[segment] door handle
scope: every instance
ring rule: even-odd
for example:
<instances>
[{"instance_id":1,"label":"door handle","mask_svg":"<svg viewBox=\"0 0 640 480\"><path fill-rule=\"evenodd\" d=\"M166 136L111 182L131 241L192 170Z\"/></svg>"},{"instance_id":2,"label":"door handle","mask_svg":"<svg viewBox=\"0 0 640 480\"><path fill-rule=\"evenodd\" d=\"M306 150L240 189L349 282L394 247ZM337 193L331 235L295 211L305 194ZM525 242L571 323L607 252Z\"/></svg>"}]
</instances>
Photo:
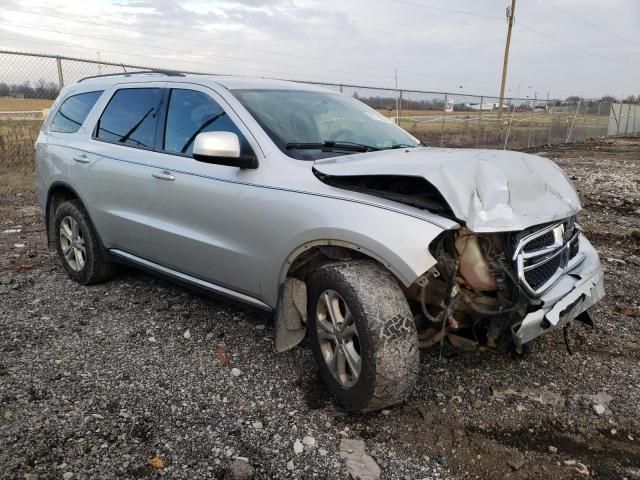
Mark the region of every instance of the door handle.
<instances>
[{"instance_id":1,"label":"door handle","mask_svg":"<svg viewBox=\"0 0 640 480\"><path fill-rule=\"evenodd\" d=\"M155 178L168 181L172 181L175 180L175 176L170 173L169 171L165 170L164 171L158 172L153 172L152 175Z\"/></svg>"},{"instance_id":2,"label":"door handle","mask_svg":"<svg viewBox=\"0 0 640 480\"><path fill-rule=\"evenodd\" d=\"M91 160L84 154L81 155L73 157L73 160L78 163L85 164L87 164L91 162Z\"/></svg>"}]
</instances>

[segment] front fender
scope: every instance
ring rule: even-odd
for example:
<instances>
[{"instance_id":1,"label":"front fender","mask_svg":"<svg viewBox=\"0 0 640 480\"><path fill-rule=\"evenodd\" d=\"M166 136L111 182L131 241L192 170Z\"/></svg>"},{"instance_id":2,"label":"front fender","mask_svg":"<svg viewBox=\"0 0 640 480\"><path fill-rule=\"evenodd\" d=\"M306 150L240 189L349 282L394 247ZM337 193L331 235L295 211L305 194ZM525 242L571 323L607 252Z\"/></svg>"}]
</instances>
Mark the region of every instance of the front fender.
<instances>
[{"instance_id":1,"label":"front fender","mask_svg":"<svg viewBox=\"0 0 640 480\"><path fill-rule=\"evenodd\" d=\"M340 245L359 251L378 261L387 268L407 287L437 262L429 252L429 245L445 229L424 219L379 207L324 197L308 196L295 205L297 215L293 216L284 207L272 210L268 229L270 245L279 245L267 262L262 284L264 301L273 307L277 305L279 287L282 283L292 262L304 251L318 245ZM282 212L279 216L272 212Z\"/></svg>"}]
</instances>

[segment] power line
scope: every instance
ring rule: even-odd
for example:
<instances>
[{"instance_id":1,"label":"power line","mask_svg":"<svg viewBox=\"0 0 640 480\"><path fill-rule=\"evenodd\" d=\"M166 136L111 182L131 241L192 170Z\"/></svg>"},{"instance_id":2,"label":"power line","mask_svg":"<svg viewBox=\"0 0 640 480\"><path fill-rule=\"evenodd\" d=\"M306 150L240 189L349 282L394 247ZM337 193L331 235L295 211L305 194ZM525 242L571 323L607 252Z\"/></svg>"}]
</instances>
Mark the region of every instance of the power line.
<instances>
[{"instance_id":1,"label":"power line","mask_svg":"<svg viewBox=\"0 0 640 480\"><path fill-rule=\"evenodd\" d=\"M601 54L595 51L587 49L571 43L565 41L558 38L542 32L535 29L524 24L520 23L516 23L516 25L525 29L540 36L547 38L554 41L565 45L569 47L580 51L584 53L592 55L597 56L604 59L618 62L633 66L639 66L638 64L632 63L625 60Z\"/></svg>"},{"instance_id":2,"label":"power line","mask_svg":"<svg viewBox=\"0 0 640 480\"><path fill-rule=\"evenodd\" d=\"M519 26L534 33L588 54L590 54L605 59L619 62L634 66L638 65L615 57L610 57L565 41L553 36L546 34L526 25L522 23L516 23L516 26ZM482 14L475 12L452 9L406 0L389 0L393 2L437 10L464 15L500 20L502 21L503 17Z\"/></svg>"},{"instance_id":3,"label":"power line","mask_svg":"<svg viewBox=\"0 0 640 480\"><path fill-rule=\"evenodd\" d=\"M637 46L640 46L640 43L626 38L618 35L614 32L609 30L604 29L598 25L582 18L576 15L571 12L560 7L552 3L547 0L540 0L548 6L557 10L572 18L597 30L608 35L611 35L619 39Z\"/></svg>"},{"instance_id":4,"label":"power line","mask_svg":"<svg viewBox=\"0 0 640 480\"><path fill-rule=\"evenodd\" d=\"M414 2L407 0L391 0L392 2L409 5L432 9L435 10L458 14L492 19L503 20L503 18L498 16L489 15L476 12L461 10L453 9L432 5L421 3Z\"/></svg>"},{"instance_id":5,"label":"power line","mask_svg":"<svg viewBox=\"0 0 640 480\"><path fill-rule=\"evenodd\" d=\"M355 63L349 61L323 58L311 57L307 55L296 54L288 52L276 51L252 47L242 46L191 37L180 36L141 31L120 26L111 25L106 23L89 20L78 20L56 15L11 9L7 9L15 12L67 21L80 24L86 26L87 23L98 26L133 33L139 35L145 35L159 37L165 39L171 39L180 40L221 47L228 48L245 50L282 56L298 58L307 61L343 64L352 66L384 70L390 70L390 67L376 65ZM403 73L414 73L420 75L426 75L426 72L411 72L402 70ZM301 68L298 64L297 68Z\"/></svg>"},{"instance_id":6,"label":"power line","mask_svg":"<svg viewBox=\"0 0 640 480\"><path fill-rule=\"evenodd\" d=\"M53 28L37 27L30 25L23 25L14 23L0 22L0 25L11 27L44 31L77 37L82 37L126 45L152 49L160 49L164 51L170 51L183 54L191 55L193 52L187 50L168 47L157 47L148 45L148 44L108 38L95 35L72 33ZM246 59L235 57L227 57L217 54L208 52L207 55L210 56L228 59L246 63L255 63L255 60ZM328 71L343 74L360 74L361 72L339 70L322 67L303 67L317 69L322 68L323 71ZM288 67L301 68L300 65L282 63L278 62L264 61L264 64ZM393 75L375 74L376 76L381 77L393 78ZM254 70L256 68L244 67L239 67ZM198 64L203 62L194 62Z\"/></svg>"},{"instance_id":7,"label":"power line","mask_svg":"<svg viewBox=\"0 0 640 480\"><path fill-rule=\"evenodd\" d=\"M155 61L162 61L166 62L167 58L156 57L154 56L114 50L110 50L101 48L100 51L118 55L126 55L149 59ZM282 75L282 72L248 67L239 67L242 68L256 71L262 74L267 74ZM93 52L97 51L95 48L85 47L69 44L60 44L67 48L87 50ZM211 64L187 60L182 60L181 63L204 65L211 68ZM317 75L309 75L297 73L293 77L305 77L313 80L317 80ZM29 39L25 42L43 43L51 46L51 41ZM218 72L217 75L239 75L229 72ZM16 40L12 38L0 37L0 40L11 41ZM344 83L344 80L330 80L330 82L336 82ZM156 64L154 67L148 67L151 68L157 68L160 66ZM57 54L50 54L55 57ZM301 79L301 81L309 81L307 80Z\"/></svg>"}]
</instances>

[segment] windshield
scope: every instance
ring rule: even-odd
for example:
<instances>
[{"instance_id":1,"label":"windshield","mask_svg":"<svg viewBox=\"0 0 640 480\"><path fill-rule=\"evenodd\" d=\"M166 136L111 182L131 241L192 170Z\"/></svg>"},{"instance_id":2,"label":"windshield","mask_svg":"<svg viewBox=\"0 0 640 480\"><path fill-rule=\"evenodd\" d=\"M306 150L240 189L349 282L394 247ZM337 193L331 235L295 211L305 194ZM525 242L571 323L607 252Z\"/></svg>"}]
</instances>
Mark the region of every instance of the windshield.
<instances>
[{"instance_id":1,"label":"windshield","mask_svg":"<svg viewBox=\"0 0 640 480\"><path fill-rule=\"evenodd\" d=\"M356 99L335 93L299 90L265 89L244 89L231 91L252 115L279 148L290 157L302 160L311 160L361 152L404 147L410 148L420 146L416 139L390 121L385 117Z\"/></svg>"}]
</instances>

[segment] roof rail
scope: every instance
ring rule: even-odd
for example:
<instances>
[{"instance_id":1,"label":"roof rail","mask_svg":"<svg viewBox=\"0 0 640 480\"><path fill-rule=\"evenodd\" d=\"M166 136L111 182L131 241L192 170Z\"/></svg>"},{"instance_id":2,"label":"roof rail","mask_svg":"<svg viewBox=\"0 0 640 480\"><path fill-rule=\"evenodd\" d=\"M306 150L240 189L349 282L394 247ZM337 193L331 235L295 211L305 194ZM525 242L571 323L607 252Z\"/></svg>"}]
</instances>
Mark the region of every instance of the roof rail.
<instances>
[{"instance_id":1,"label":"roof rail","mask_svg":"<svg viewBox=\"0 0 640 480\"><path fill-rule=\"evenodd\" d=\"M145 74L158 74L167 76L184 77L185 75L181 72L169 70L150 70L146 71L142 71L138 71L115 73L107 74L91 76L84 77L79 80L78 79L78 83L91 79L98 78L118 76L124 76L126 77L134 75Z\"/></svg>"}]
</instances>

